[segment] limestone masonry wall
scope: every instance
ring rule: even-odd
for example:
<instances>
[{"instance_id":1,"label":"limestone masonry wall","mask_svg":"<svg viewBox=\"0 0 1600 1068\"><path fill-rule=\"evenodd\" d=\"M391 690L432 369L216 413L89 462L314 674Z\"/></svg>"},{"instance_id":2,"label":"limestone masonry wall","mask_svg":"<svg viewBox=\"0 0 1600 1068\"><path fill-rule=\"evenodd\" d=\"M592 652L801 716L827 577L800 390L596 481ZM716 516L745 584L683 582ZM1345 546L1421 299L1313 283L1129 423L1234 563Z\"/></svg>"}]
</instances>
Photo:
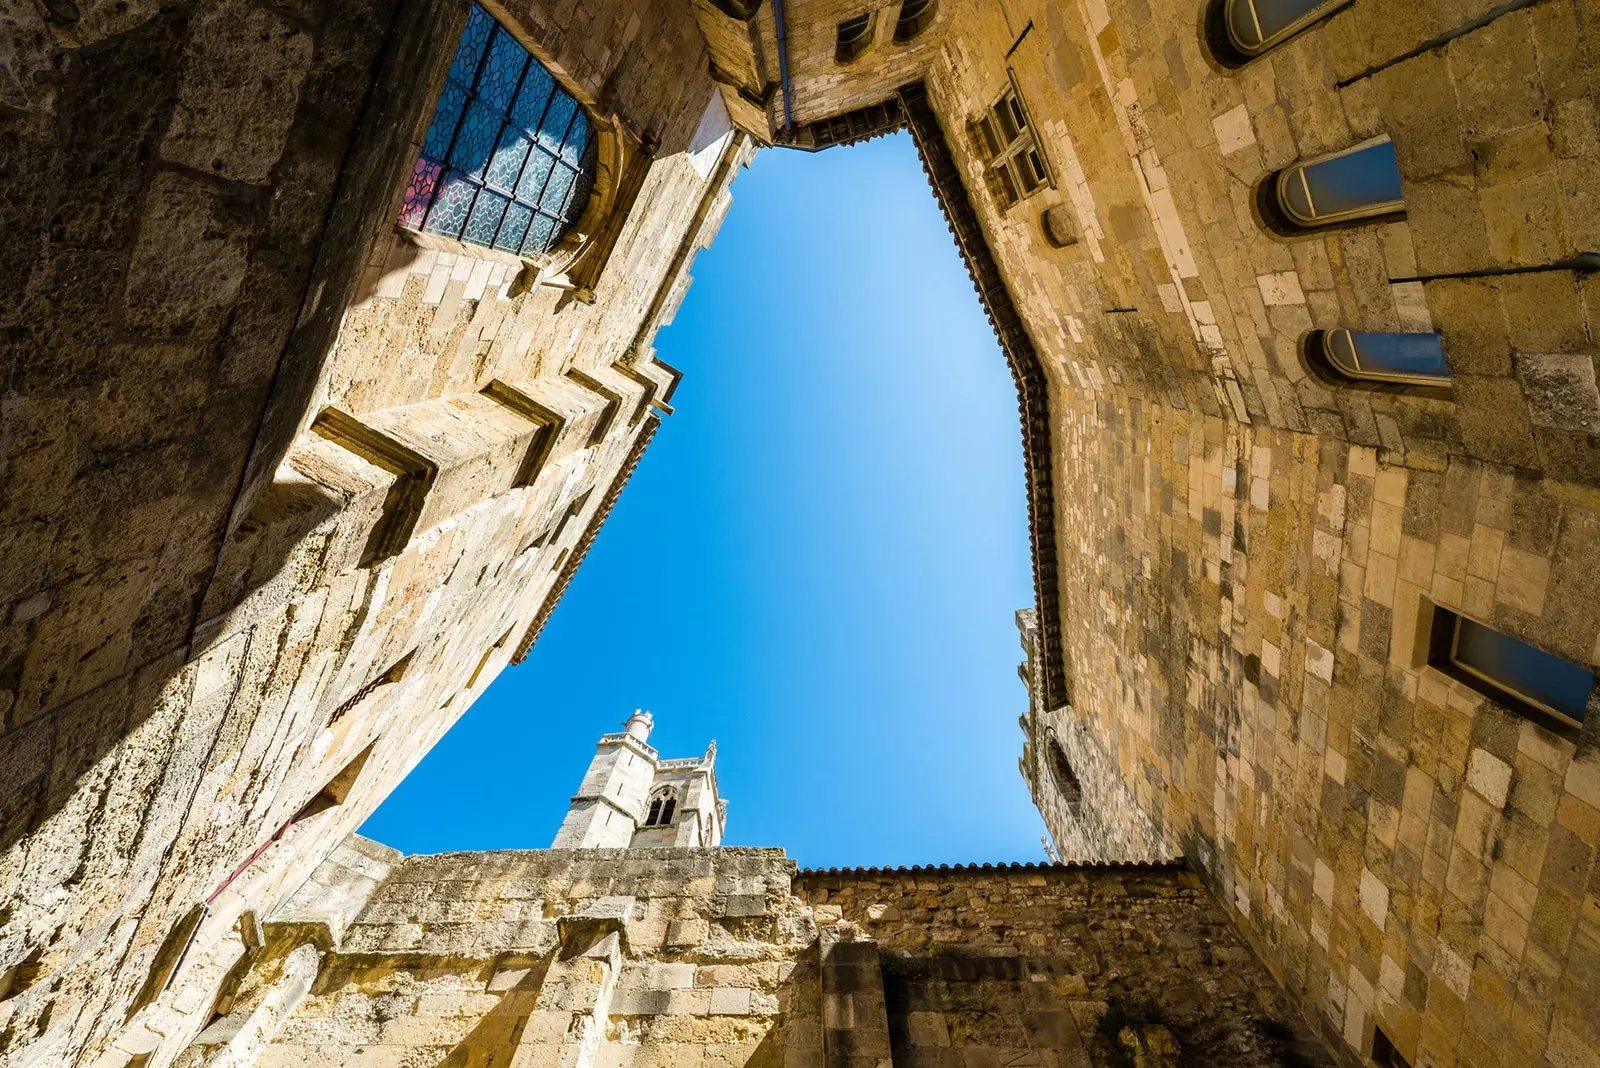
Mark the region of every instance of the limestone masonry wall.
<instances>
[{"instance_id":1,"label":"limestone masonry wall","mask_svg":"<svg viewBox=\"0 0 1600 1068\"><path fill-rule=\"evenodd\" d=\"M972 865L934 868L803 871L795 883L821 924L854 923L880 945L894 1062L898 1066L980 1063L1099 1064L1121 1036L1099 1030L1111 1007L1136 1028L1157 1025L1170 1031L1186 1065L1273 1065L1286 1047L1316 1062L1325 1055L1313 1040L1271 1037L1295 1032L1295 1011L1197 878L1178 867L1133 866Z\"/></svg>"},{"instance_id":2,"label":"limestone masonry wall","mask_svg":"<svg viewBox=\"0 0 1600 1068\"><path fill-rule=\"evenodd\" d=\"M466 3L197 2L16 4L0 17L0 219L8 236L0 245L0 1063L20 1066L166 1064L204 1026L219 987L256 938L255 923L289 897L499 673L551 606L677 378L654 361L649 342L694 256L722 220L728 184L749 150L718 111L695 18L675 2L512 3L494 11L587 108L604 151L591 211L556 255L538 263L399 233L397 208L467 12Z\"/></svg>"},{"instance_id":3,"label":"limestone masonry wall","mask_svg":"<svg viewBox=\"0 0 1600 1068\"><path fill-rule=\"evenodd\" d=\"M1322 1055L1308 1033L1296 1039L1286 1000L1199 883L1178 867L1074 868L1056 866L799 873L779 849L600 849L444 854L395 862L342 936L331 943L315 926L317 891L303 890L292 909L269 918L266 941L217 1004L217 1018L178 1063L215 1065L226 1052L261 1068L346 1068L399 1065L753 1066L1026 1064L1047 1068L1119 1064L1130 1043L1158 1065L1272 1065L1284 1050L1304 1049L1314 1064ZM332 915L342 915L354 869L367 870L382 847L354 838L316 872ZM293 967L315 958L309 981Z\"/></svg>"}]
</instances>

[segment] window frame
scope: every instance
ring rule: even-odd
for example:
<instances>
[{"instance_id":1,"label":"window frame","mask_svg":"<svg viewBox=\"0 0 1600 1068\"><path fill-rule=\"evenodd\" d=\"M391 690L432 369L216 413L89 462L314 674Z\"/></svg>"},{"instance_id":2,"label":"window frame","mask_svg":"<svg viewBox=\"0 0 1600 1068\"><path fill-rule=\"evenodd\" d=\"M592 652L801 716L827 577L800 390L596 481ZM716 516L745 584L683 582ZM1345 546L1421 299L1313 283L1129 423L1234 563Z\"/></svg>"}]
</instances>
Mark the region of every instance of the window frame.
<instances>
[{"instance_id":1,"label":"window frame","mask_svg":"<svg viewBox=\"0 0 1600 1068\"><path fill-rule=\"evenodd\" d=\"M1565 659L1459 611L1431 602L1424 603L1432 609L1426 659L1428 665L1510 711L1566 737L1575 739L1588 723L1587 707L1584 718L1578 719L1517 688L1514 680L1497 678L1458 657L1462 623L1467 622L1489 631L1502 638L1572 666L1589 674L1591 679L1589 706L1594 703L1596 674L1592 668Z\"/></svg>"},{"instance_id":2,"label":"window frame","mask_svg":"<svg viewBox=\"0 0 1600 1068\"><path fill-rule=\"evenodd\" d=\"M985 168L991 187L1004 210L1008 210L1047 187L1054 187L1054 177L1035 131L1032 114L1009 70L1006 84L999 95L976 120L979 139L985 155ZM1031 170L1038 180L1029 185L1026 180ZM1015 129L1007 135L1008 125Z\"/></svg>"},{"instance_id":3,"label":"window frame","mask_svg":"<svg viewBox=\"0 0 1600 1068\"><path fill-rule=\"evenodd\" d=\"M1066 754L1053 727L1047 730L1047 753L1053 783L1067 807L1069 814L1076 816L1081 813L1083 801L1083 789L1081 780Z\"/></svg>"},{"instance_id":4,"label":"window frame","mask_svg":"<svg viewBox=\"0 0 1600 1068\"><path fill-rule=\"evenodd\" d=\"M905 45L911 43L929 27L937 16L938 0L901 0L900 6L893 33L893 40L896 45ZM920 5L908 16L906 8Z\"/></svg>"},{"instance_id":5,"label":"window frame","mask_svg":"<svg viewBox=\"0 0 1600 1068\"><path fill-rule=\"evenodd\" d=\"M1297 233L1312 233L1343 224L1405 214L1405 204L1403 195L1397 199L1370 203L1359 207L1308 218L1300 214L1289 202L1286 196L1286 189L1297 175L1307 201L1315 207L1306 173L1311 168L1367 151L1386 144L1393 145L1389 134L1381 134L1354 145L1305 160L1297 161L1271 175L1267 183L1271 190L1273 205L1278 215Z\"/></svg>"},{"instance_id":6,"label":"window frame","mask_svg":"<svg viewBox=\"0 0 1600 1068\"><path fill-rule=\"evenodd\" d=\"M1233 30L1233 14L1239 4L1249 4L1251 17L1259 33L1260 20L1255 8L1255 0L1220 0L1218 5L1222 30L1228 45L1246 61L1260 57L1346 6L1351 0L1321 0L1304 13L1270 36L1264 35L1258 45L1247 45L1239 40Z\"/></svg>"},{"instance_id":7,"label":"window frame","mask_svg":"<svg viewBox=\"0 0 1600 1068\"><path fill-rule=\"evenodd\" d=\"M652 793L647 804L645 819L642 826L648 828L653 828L670 826L677 808L677 791L671 787L661 787Z\"/></svg>"},{"instance_id":8,"label":"window frame","mask_svg":"<svg viewBox=\"0 0 1600 1068\"><path fill-rule=\"evenodd\" d=\"M1380 336L1405 336L1403 332L1359 331L1346 327L1316 331L1308 338L1306 346L1319 365L1325 369L1321 376L1336 385L1365 384L1389 387L1411 387L1433 390L1447 390L1451 388L1451 375L1429 375L1364 368L1359 364L1360 350L1355 339L1357 335ZM1346 338L1353 358L1358 362L1349 367L1334 348L1341 337ZM1416 336L1431 336L1437 340L1448 372L1448 356L1443 349L1442 336L1435 332L1416 332Z\"/></svg>"}]
</instances>

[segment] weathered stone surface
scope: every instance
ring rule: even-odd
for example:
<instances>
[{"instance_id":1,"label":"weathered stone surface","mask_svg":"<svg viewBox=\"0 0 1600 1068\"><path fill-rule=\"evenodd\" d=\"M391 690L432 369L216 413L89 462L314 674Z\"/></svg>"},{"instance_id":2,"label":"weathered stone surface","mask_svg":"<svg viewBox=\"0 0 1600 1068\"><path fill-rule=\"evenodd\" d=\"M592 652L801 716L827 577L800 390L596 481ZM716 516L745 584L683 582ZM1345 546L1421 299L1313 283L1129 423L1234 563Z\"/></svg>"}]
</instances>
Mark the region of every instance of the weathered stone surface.
<instances>
[{"instance_id":1,"label":"weathered stone surface","mask_svg":"<svg viewBox=\"0 0 1600 1068\"><path fill-rule=\"evenodd\" d=\"M51 1L4 17L0 53L0 565L0 911L2 1057L89 1064L110 1050L167 1057L197 1031L240 952L233 917L286 900L427 745L537 633L656 423L623 361L648 360L650 333L681 297L688 260L720 223L743 146L712 159L698 133L714 95L753 134L830 143L887 131L916 108L919 147L1021 385L1038 602L1040 713L1074 751L1105 842L1161 856L1180 849L1344 1060L1367 1058L1382 1033L1410 1063L1580 1063L1600 1048L1591 954L1596 810L1581 730L1518 714L1428 662L1426 631L1436 606L1471 617L1592 670L1600 664L1600 467L1593 365L1598 286L1590 273L1549 267L1600 243L1592 72L1600 62L1590 7L1554 0L1519 8L1361 0L1239 67L1209 54L1197 0L936 4L930 23L898 42L893 7L878 8L869 49L841 65L833 0L786 3L787 86L777 68L775 4L730 17L721 3L524 1L498 9L629 150L603 160L596 224L617 237L604 266L577 291L529 286L539 269L398 235L391 224L464 13L458 4ZM529 486L504 486L510 453L423 419L452 466L432 515L414 498L436 453L411 447L394 503L382 478L325 485L289 463L324 405L404 436L405 416L474 399L494 380L544 398L584 394L574 370L603 387L594 404L561 405L570 441ZM1279 168L1383 134L1394 140L1405 215L1285 237L1262 227L1260 192ZM641 944L742 963L767 929L805 943L817 920L769 886L721 892L714 914L635 920ZM1309 332L1438 329L1453 371L1449 390L1379 389L1329 376L1304 347ZM553 952L558 926L541 914L465 916L374 924L363 952ZM1011 204L973 126L1009 85L1019 94L1047 179ZM692 987L677 1002L698 1060L755 1055L741 1024ZM128 1017L180 918L221 890L173 986ZM489 1033L568 1034L578 1008L536 1009L531 997L485 1025ZM363 758L346 800L296 823L239 876L234 871ZM361 1033L461 1038L450 1016L418 1024L372 1015ZM369 553L373 530L400 513L425 518L407 544ZM1072 996L1038 1033L1092 1030L1099 1011ZM1130 1056L1166 1056L1157 1023L1129 1019ZM791 1025L818 1056L827 1045L821 1010ZM976 1021L917 1030L984 1048ZM597 1001L575 970L562 996L595 1020ZM783 989L740 981L758 1018ZM1055 248L1046 213L1069 217L1078 243ZM633 158L637 197L618 192Z\"/></svg>"},{"instance_id":2,"label":"weathered stone surface","mask_svg":"<svg viewBox=\"0 0 1600 1068\"><path fill-rule=\"evenodd\" d=\"M1594 357L1588 353L1543 355L1519 354L1517 364L1528 406L1530 421L1536 425L1577 432L1600 433L1600 392L1596 386Z\"/></svg>"}]
</instances>

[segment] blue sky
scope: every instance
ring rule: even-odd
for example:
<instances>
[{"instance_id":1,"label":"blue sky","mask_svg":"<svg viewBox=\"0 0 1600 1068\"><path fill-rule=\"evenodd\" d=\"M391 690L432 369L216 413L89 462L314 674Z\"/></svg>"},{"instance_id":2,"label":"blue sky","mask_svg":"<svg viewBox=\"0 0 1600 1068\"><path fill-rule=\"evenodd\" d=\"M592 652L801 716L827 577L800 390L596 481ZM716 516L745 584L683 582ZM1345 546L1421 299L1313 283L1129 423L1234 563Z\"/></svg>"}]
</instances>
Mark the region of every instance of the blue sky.
<instances>
[{"instance_id":1,"label":"blue sky","mask_svg":"<svg viewBox=\"0 0 1600 1068\"><path fill-rule=\"evenodd\" d=\"M734 183L734 205L714 245L695 261L693 285L673 324L656 338L660 356L686 373L674 407L537 646L521 667L506 670L364 826L362 832L409 853L548 846L602 732L614 731L635 706L655 712L654 742L664 757L697 756L716 737L720 791L730 801L727 844L782 846L805 866L976 862L1042 858L1040 822L1016 768L1026 696L1014 669L1021 656L1012 612L1033 603L1016 390L908 138L903 134L819 154L766 150Z\"/></svg>"}]
</instances>

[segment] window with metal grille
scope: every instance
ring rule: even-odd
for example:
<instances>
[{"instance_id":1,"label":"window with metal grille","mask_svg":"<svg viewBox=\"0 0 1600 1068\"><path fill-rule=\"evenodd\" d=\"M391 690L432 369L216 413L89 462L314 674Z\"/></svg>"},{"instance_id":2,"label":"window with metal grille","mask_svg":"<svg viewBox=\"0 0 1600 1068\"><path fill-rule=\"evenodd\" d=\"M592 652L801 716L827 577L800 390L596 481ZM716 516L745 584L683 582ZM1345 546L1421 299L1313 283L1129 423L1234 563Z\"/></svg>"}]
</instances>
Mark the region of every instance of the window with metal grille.
<instances>
[{"instance_id":1,"label":"window with metal grille","mask_svg":"<svg viewBox=\"0 0 1600 1068\"><path fill-rule=\"evenodd\" d=\"M836 34L836 62L847 63L855 59L868 49L874 41L875 13L870 12L844 20L838 24Z\"/></svg>"},{"instance_id":2,"label":"window with metal grille","mask_svg":"<svg viewBox=\"0 0 1600 1068\"><path fill-rule=\"evenodd\" d=\"M909 42L921 33L932 21L936 13L936 0L902 0L894 34L895 44L904 44Z\"/></svg>"},{"instance_id":3,"label":"window with metal grille","mask_svg":"<svg viewBox=\"0 0 1600 1068\"><path fill-rule=\"evenodd\" d=\"M581 215L590 197L596 166L596 141L586 112L541 63L482 7L473 4L405 195L398 223L404 227L525 256L538 256L550 251Z\"/></svg>"},{"instance_id":4,"label":"window with metal grille","mask_svg":"<svg viewBox=\"0 0 1600 1068\"><path fill-rule=\"evenodd\" d=\"M1013 86L1008 86L1000 98L978 121L983 147L989 157L989 173L992 189L1004 207L1009 207L1049 184L1050 175L1042 154L1035 140L1027 110Z\"/></svg>"}]
</instances>

